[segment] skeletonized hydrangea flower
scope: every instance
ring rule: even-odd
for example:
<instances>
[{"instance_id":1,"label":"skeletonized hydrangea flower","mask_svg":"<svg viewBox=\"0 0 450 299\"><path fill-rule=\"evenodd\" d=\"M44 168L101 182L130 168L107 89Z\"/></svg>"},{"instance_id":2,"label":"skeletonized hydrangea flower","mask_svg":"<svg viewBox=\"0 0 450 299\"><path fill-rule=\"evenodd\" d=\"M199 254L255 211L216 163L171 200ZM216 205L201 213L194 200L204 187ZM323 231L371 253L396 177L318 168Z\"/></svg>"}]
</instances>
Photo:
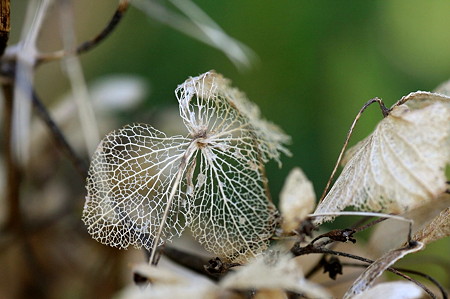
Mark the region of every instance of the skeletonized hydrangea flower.
<instances>
[{"instance_id":1,"label":"skeletonized hydrangea flower","mask_svg":"<svg viewBox=\"0 0 450 299\"><path fill-rule=\"evenodd\" d=\"M265 248L275 228L277 211L271 201L264 172L264 163L270 159L279 160L280 152L289 153L283 145L290 138L274 125L260 118L259 109L220 75L212 71L196 77L190 78L176 89L176 95L179 102L180 114L189 133L186 137L180 136L168 137L163 133L146 124L131 124L109 134L102 140L92 159L87 182L87 195L83 215L83 219L92 237L102 243L121 248L132 246L151 250L172 238L181 234L187 225L193 234L206 249L216 255L236 261L244 260L255 255Z\"/></svg>"}]
</instances>

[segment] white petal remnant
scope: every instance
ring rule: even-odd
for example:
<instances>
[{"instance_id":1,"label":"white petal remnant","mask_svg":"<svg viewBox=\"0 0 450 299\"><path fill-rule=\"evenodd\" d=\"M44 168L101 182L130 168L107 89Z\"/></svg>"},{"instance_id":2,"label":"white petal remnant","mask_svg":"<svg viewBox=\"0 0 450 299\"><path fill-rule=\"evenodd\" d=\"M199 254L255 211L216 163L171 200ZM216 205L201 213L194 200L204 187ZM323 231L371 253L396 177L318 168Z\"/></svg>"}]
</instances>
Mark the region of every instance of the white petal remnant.
<instances>
[{"instance_id":1,"label":"white petal remnant","mask_svg":"<svg viewBox=\"0 0 450 299\"><path fill-rule=\"evenodd\" d=\"M300 224L314 208L315 204L316 198L312 183L307 178L300 168L297 167L292 169L285 182L280 194L280 210L283 218L282 225L283 231L287 233L291 232L296 229L297 229Z\"/></svg>"},{"instance_id":2,"label":"white petal remnant","mask_svg":"<svg viewBox=\"0 0 450 299\"><path fill-rule=\"evenodd\" d=\"M442 95L425 92L417 92L404 97L391 108L388 116L380 122L373 133L348 151L344 160L346 164L342 172L333 187L324 199L318 206L315 213L319 214L339 211L350 205L360 209L374 211L382 211L392 213L400 213L422 205L428 200L434 199L446 190L445 166L450 163L450 98Z\"/></svg>"},{"instance_id":3,"label":"white petal remnant","mask_svg":"<svg viewBox=\"0 0 450 299\"><path fill-rule=\"evenodd\" d=\"M289 291L301 294L309 298L332 298L332 296L322 287L317 284L307 281L304 277L303 272L299 264L288 254L283 254L277 257L260 257L239 268L233 273L228 274L220 283L220 286L227 289L247 291L245 290L278 290Z\"/></svg>"},{"instance_id":4,"label":"white petal remnant","mask_svg":"<svg viewBox=\"0 0 450 299\"><path fill-rule=\"evenodd\" d=\"M258 109L236 90L230 87L228 81L214 72L209 72L198 77L189 79L176 90L180 108L180 114L189 132L187 137L169 137L147 125L138 124L127 126L106 136L95 153L90 169L87 187L88 191L83 218L91 235L100 242L121 248L131 245L150 249L180 234L186 225L190 227L195 237L211 252L221 257L235 261L244 261L265 249L269 239L273 234L277 218L277 211L270 199L263 163L270 158L279 159L279 151L288 152L280 142L289 138L273 125L270 131L267 122L260 119L258 113L248 112L249 108ZM278 131L281 137L276 137Z\"/></svg>"},{"instance_id":5,"label":"white petal remnant","mask_svg":"<svg viewBox=\"0 0 450 299\"><path fill-rule=\"evenodd\" d=\"M373 299L386 298L409 299L415 299L422 298L424 293L422 289L417 285L411 282L403 281L397 281L391 282L381 283L351 298L354 299Z\"/></svg>"},{"instance_id":6,"label":"white petal remnant","mask_svg":"<svg viewBox=\"0 0 450 299\"><path fill-rule=\"evenodd\" d=\"M134 277L139 279L137 284L130 285L113 298L130 299L143 299L150 298L155 299L178 298L195 299L200 298L209 299L228 298L218 296L224 292L214 283L209 279L202 275L193 272L181 266L174 264L163 259L158 267L147 264L139 264L133 267L133 273Z\"/></svg>"},{"instance_id":7,"label":"white petal remnant","mask_svg":"<svg viewBox=\"0 0 450 299\"><path fill-rule=\"evenodd\" d=\"M411 210L400 215L413 221L411 232L413 236L412 239L425 243L425 245L437 239L434 238L442 234L441 237L445 237L445 230L447 229L447 235L450 234L450 221L445 224L444 216L444 212L450 205L450 194L444 193L436 199L428 202L420 207ZM385 252L401 246L406 243L408 239L409 223L405 222L400 222L394 219L387 219L377 225L370 238L368 246L374 253L381 254ZM438 225L442 221L442 225Z\"/></svg>"},{"instance_id":8,"label":"white petal remnant","mask_svg":"<svg viewBox=\"0 0 450 299\"><path fill-rule=\"evenodd\" d=\"M400 259L406 255L410 253L416 252L423 248L424 244L419 242L414 242L406 247L390 251L374 262L356 279L352 285L347 291L343 297L345 299L350 298L367 290L370 289L376 279L383 274L383 272Z\"/></svg>"}]
</instances>

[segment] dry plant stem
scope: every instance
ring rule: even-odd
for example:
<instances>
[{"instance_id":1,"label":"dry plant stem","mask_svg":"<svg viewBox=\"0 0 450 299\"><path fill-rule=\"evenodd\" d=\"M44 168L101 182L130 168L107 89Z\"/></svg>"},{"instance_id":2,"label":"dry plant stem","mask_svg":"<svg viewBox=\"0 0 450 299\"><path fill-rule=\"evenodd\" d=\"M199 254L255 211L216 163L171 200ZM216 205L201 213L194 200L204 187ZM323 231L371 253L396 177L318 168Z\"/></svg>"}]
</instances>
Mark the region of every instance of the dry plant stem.
<instances>
[{"instance_id":1,"label":"dry plant stem","mask_svg":"<svg viewBox=\"0 0 450 299\"><path fill-rule=\"evenodd\" d=\"M53 120L45 106L39 98L35 91L33 89L32 98L33 105L37 112L39 116L46 125L50 131L53 137L55 142L61 150L69 159L72 163L83 180L87 177L88 168L86 162L81 159L70 145L54 120Z\"/></svg>"},{"instance_id":2,"label":"dry plant stem","mask_svg":"<svg viewBox=\"0 0 450 299\"><path fill-rule=\"evenodd\" d=\"M377 98L374 98L370 100L365 104L363 106L358 113L355 118L347 134L346 139L338 157L337 161L329 179L323 192L319 201L320 202L324 199L328 191L332 181L334 177L339 166L349 142L351 136L356 125L362 114L370 105L374 103L378 103L381 109L383 116L384 117L388 116L389 112L389 110L384 104L381 99Z\"/></svg>"},{"instance_id":3,"label":"dry plant stem","mask_svg":"<svg viewBox=\"0 0 450 299\"><path fill-rule=\"evenodd\" d=\"M351 254L343 252L332 250L322 247L317 247L312 245L308 245L302 248L299 244L295 244L291 249L291 253L295 256L299 256L307 254L314 254L318 253L335 255L357 260L370 264L372 264L374 261L366 258ZM424 290L431 298L436 298L432 291L425 286L421 283L402 273L398 271L391 267L386 269L387 270L400 276L416 284ZM307 278L313 275L319 268L314 267L305 277Z\"/></svg>"},{"instance_id":4,"label":"dry plant stem","mask_svg":"<svg viewBox=\"0 0 450 299\"><path fill-rule=\"evenodd\" d=\"M90 50L96 46L108 36L117 26L122 19L129 6L129 0L120 0L119 5L110 21L104 29L96 36L94 38L79 45L76 51L77 54L81 54Z\"/></svg>"},{"instance_id":5,"label":"dry plant stem","mask_svg":"<svg viewBox=\"0 0 450 299\"><path fill-rule=\"evenodd\" d=\"M363 218L356 224L352 227L351 232L352 230L352 235L358 232L362 231L375 225L387 219L388 218L380 218L373 221L363 226L357 227L358 223L360 223L360 222L365 219ZM323 267L321 263L321 260L319 260L314 267L310 269L308 273L304 277L308 278ZM315 245L317 247L322 247L331 244L329 248L330 249L334 248L337 243L335 240L329 239L325 241ZM311 241L310 244L314 244L313 243L321 238L327 237L326 234L322 234ZM324 255L322 258L326 257Z\"/></svg>"},{"instance_id":6,"label":"dry plant stem","mask_svg":"<svg viewBox=\"0 0 450 299\"><path fill-rule=\"evenodd\" d=\"M168 198L166 206L162 220L157 233L153 242L153 247L150 256L149 263L153 265L157 265L157 260L155 259L155 255L157 251L157 245L159 242L163 228L168 216L176 191L180 184L183 173L187 163L194 151L188 149L192 147L189 146L187 151L183 157L178 170L177 175L172 186L171 192Z\"/></svg>"},{"instance_id":7,"label":"dry plant stem","mask_svg":"<svg viewBox=\"0 0 450 299\"><path fill-rule=\"evenodd\" d=\"M9 39L10 25L10 0L0 0L0 57L2 56L7 45L8 39Z\"/></svg>"},{"instance_id":8,"label":"dry plant stem","mask_svg":"<svg viewBox=\"0 0 450 299\"><path fill-rule=\"evenodd\" d=\"M74 101L77 107L79 121L83 135L86 149L86 151L90 156L95 150L100 140L97 122L90 98L80 60L76 54L72 54L66 56L61 62L62 65L71 87L71 93ZM60 3L60 19L62 40L64 49L69 50L76 48L76 40L74 28L74 20L72 3L68 0L62 0Z\"/></svg>"},{"instance_id":9,"label":"dry plant stem","mask_svg":"<svg viewBox=\"0 0 450 299\"><path fill-rule=\"evenodd\" d=\"M352 227L352 228L355 232L355 233L363 231L385 220L389 218L379 218L372 221L365 225L357 227ZM410 231L409 236L411 236L411 232ZM411 227L411 224L410 225Z\"/></svg>"},{"instance_id":10,"label":"dry plant stem","mask_svg":"<svg viewBox=\"0 0 450 299\"><path fill-rule=\"evenodd\" d=\"M448 299L448 294L446 290L444 288L437 280L430 276L425 273L413 270L401 268L393 268L395 271L404 272L420 276L430 281L439 288L443 297L443 299ZM394 272L392 272L396 274L398 273ZM389 268L388 271L390 271Z\"/></svg>"},{"instance_id":11,"label":"dry plant stem","mask_svg":"<svg viewBox=\"0 0 450 299\"><path fill-rule=\"evenodd\" d=\"M403 277L401 272L409 273L412 274L420 276L428 280L434 284L440 290L443 297L443 299L448 299L448 295L444 288L437 280L430 276L424 273L410 269L400 268L394 267L396 268L388 268L387 271L389 271L395 274L397 274ZM342 266L357 267L367 268L368 264L348 263L341 263Z\"/></svg>"},{"instance_id":12,"label":"dry plant stem","mask_svg":"<svg viewBox=\"0 0 450 299\"><path fill-rule=\"evenodd\" d=\"M419 99L424 97L433 96L434 93L433 92L423 91L417 91L404 96L390 109L387 111L390 112L394 107L402 105L411 100L415 100L413 99L419 98Z\"/></svg>"},{"instance_id":13,"label":"dry plant stem","mask_svg":"<svg viewBox=\"0 0 450 299\"><path fill-rule=\"evenodd\" d=\"M213 275L209 273L205 270L205 264L207 266L208 260L197 255L183 251L173 247L166 245L162 250L164 255L170 259L178 264L183 266L197 273L204 275L213 280L217 281L218 277Z\"/></svg>"},{"instance_id":14,"label":"dry plant stem","mask_svg":"<svg viewBox=\"0 0 450 299\"><path fill-rule=\"evenodd\" d=\"M4 99L4 113L3 117L4 123L4 146L6 170L6 184L5 197L8 203L8 209L6 225L6 229L20 230L21 224L20 199L20 190L21 172L17 160L14 156L12 146L13 98L13 88L11 84L6 83L3 85Z\"/></svg>"},{"instance_id":15,"label":"dry plant stem","mask_svg":"<svg viewBox=\"0 0 450 299\"><path fill-rule=\"evenodd\" d=\"M97 35L93 38L80 44L75 50L75 54L82 54L89 51L100 44L104 40L111 34L123 18L123 17L129 6L129 0L121 0L118 6L111 19L103 30ZM43 53L38 56L37 61L38 64L41 63L60 59L73 53L63 50L52 53Z\"/></svg>"}]
</instances>

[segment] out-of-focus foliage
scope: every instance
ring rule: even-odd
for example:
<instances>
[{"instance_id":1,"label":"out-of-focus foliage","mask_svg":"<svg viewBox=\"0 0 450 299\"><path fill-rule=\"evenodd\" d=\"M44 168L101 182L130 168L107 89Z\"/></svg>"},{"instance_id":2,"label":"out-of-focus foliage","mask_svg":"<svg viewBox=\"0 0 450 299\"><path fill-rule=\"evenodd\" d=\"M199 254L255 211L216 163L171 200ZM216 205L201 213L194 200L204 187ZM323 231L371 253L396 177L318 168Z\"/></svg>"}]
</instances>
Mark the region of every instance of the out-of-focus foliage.
<instances>
[{"instance_id":1,"label":"out-of-focus foliage","mask_svg":"<svg viewBox=\"0 0 450 299\"><path fill-rule=\"evenodd\" d=\"M317 193L323 188L352 119L364 102L375 96L381 97L388 107L402 96L414 90L430 90L450 77L450 46L445 41L446 29L450 23L445 12L450 9L450 4L443 1L424 3L420 1L348 1L344 4L331 0L317 2L303 1L276 2L270 1L244 2L236 0L218 1L194 1L229 34L247 45L257 53L258 59L253 69L240 73L222 53L155 21L150 20L136 8L131 8L115 33L96 49L82 56L86 77L91 80L110 73L132 73L146 76L152 85L154 91L138 114L128 114L123 122L136 121L150 121L160 107L173 105L173 89L188 76L215 69L229 78L254 101L260 106L263 113L286 130L293 138L294 158L284 161L286 167L272 175L271 183L277 194L289 169L297 165L301 166L314 183ZM111 1L83 1L76 2L76 18L84 20L77 24L78 41L89 37L106 23L115 8ZM62 83L57 64L43 66L37 79L44 98L50 101L67 89L67 81ZM380 118L380 112L367 112L352 140L360 140L369 133ZM13 25L12 39L17 41L24 4L12 3ZM53 40L57 26L44 32L41 43L46 50L58 48L58 42ZM49 26L56 23L48 20ZM46 88L51 82L52 88Z\"/></svg>"},{"instance_id":2,"label":"out-of-focus foliage","mask_svg":"<svg viewBox=\"0 0 450 299\"><path fill-rule=\"evenodd\" d=\"M138 75L152 86L151 93L139 107L109 114L100 124L100 136L128 122L145 122L160 128L164 125L176 130L173 119L176 114L173 89L188 76L195 75L214 69L228 77L260 107L263 115L279 125L292 137L292 158L282 160L284 166L280 171L275 163L268 164L267 172L274 201L290 168L301 166L319 195L328 178L351 121L364 102L376 96L381 97L388 107L403 95L416 90L432 90L438 84L450 78L450 53L448 37L450 3L443 1L428 2L416 0L386 1L365 1L351 0L344 3L335 0L313 1L241 1L237 0L217 1L200 0L195 2L230 35L250 47L259 57L252 69L239 72L224 54L147 17L134 7L130 8L123 22L107 40L80 58L88 83L116 73ZM2 236L0 285L37 297L39 285L46 290L49 297L76 296L85 298L89 295L100 297L114 293L124 282L120 271L127 268L131 251L126 254L95 244L81 228L79 219L84 197L84 182L78 178L70 163L56 149L50 135L39 139L43 147L33 153L21 196L30 227L37 231L18 244L16 237ZM77 39L81 42L96 34L107 23L115 8L116 2L108 0L76 0L74 5ZM36 88L44 103L51 108L58 107L70 86L57 63L41 65L35 75ZM61 49L59 15L51 14L46 18L44 30L38 44L42 51ZM372 108L362 117L352 140L356 142L369 134L382 117L377 108ZM12 20L11 43L18 41L26 7L29 1L11 1ZM434 255L448 259L449 238L429 245ZM62 210L63 222L37 223L36 218ZM72 125L65 131L75 148L81 148L76 126ZM0 215L5 215L3 199L0 195ZM28 265L31 251L38 258ZM89 287L97 293L87 293Z\"/></svg>"}]
</instances>

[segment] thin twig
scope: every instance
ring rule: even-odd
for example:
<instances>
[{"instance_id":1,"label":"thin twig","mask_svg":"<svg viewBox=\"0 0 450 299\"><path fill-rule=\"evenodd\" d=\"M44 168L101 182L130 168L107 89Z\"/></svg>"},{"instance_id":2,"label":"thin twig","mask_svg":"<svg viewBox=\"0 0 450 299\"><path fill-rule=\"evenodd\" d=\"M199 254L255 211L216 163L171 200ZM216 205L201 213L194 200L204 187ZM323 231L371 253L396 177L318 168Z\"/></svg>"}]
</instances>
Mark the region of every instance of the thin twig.
<instances>
[{"instance_id":1,"label":"thin twig","mask_svg":"<svg viewBox=\"0 0 450 299\"><path fill-rule=\"evenodd\" d=\"M86 82L81 63L76 53L65 57L61 62L62 67L65 72L70 84L72 97L77 107L78 115L80 126L84 140L86 152L90 155L94 153L100 140L100 136L95 114L92 105L87 87ZM76 41L74 29L73 29L75 20L74 19L72 3L68 0L60 0L60 19L63 48L69 51L76 47Z\"/></svg>"},{"instance_id":2,"label":"thin twig","mask_svg":"<svg viewBox=\"0 0 450 299\"><path fill-rule=\"evenodd\" d=\"M49 113L45 106L39 98L36 92L33 89L32 95L32 99L33 105L37 112L39 116L43 121L52 134L54 140L58 146L62 151L69 159L77 170L82 179L86 179L88 170L86 162L78 156L78 155L68 142L56 123L52 118Z\"/></svg>"},{"instance_id":3,"label":"thin twig","mask_svg":"<svg viewBox=\"0 0 450 299\"><path fill-rule=\"evenodd\" d=\"M333 250L323 247L316 247L312 245L308 245L304 247L300 247L299 244L296 244L290 249L294 256L298 256L308 254L329 254L339 256L357 260L370 264L374 263L374 261L369 259L348 253ZM398 271L391 267L390 266L387 270L400 276L416 284L429 294L432 298L436 298L432 291L425 286L421 283L402 273ZM315 272L319 269L315 269L314 268ZM313 274L307 273L311 276Z\"/></svg>"},{"instance_id":4,"label":"thin twig","mask_svg":"<svg viewBox=\"0 0 450 299\"><path fill-rule=\"evenodd\" d=\"M370 100L365 104L363 106L358 113L355 118L347 134L346 139L338 157L337 161L329 179L323 192L319 201L320 202L323 200L327 193L338 168L343 157L345 151L347 147L351 136L356 125L362 114L370 105L374 103L378 103L381 109L383 116L384 117L385 117L389 114L389 110L384 104L381 99L377 98L374 98Z\"/></svg>"},{"instance_id":5,"label":"thin twig","mask_svg":"<svg viewBox=\"0 0 450 299\"><path fill-rule=\"evenodd\" d=\"M399 215L390 214L374 212L363 212L355 211L357 212L349 211L342 211L340 212L321 213L313 214L309 214L308 217L312 218L316 217L331 216L337 217L335 216L361 216L380 217L384 219L382 220L391 219L395 219L400 221L407 222L409 223L408 242L408 244L411 240L412 236L412 225L414 221L412 220ZM378 223L380 221L374 220L376 221L371 222L368 227L362 227L364 228L357 231L360 231Z\"/></svg>"},{"instance_id":6,"label":"thin twig","mask_svg":"<svg viewBox=\"0 0 450 299\"><path fill-rule=\"evenodd\" d=\"M351 231L352 235L358 232L360 232L377 224L378 223L383 221L387 219L388 218L379 218L363 226L358 227L359 223L363 222L360 220L355 224L353 225L351 229L347 229L347 231ZM329 248L330 249L332 249L338 244L335 239L328 239L328 240L318 243L320 244L315 244L316 247L322 247L331 244ZM309 270L309 271L305 276L307 279L317 271L322 268L321 260L317 262L315 266ZM323 234L313 239L310 243L310 245L321 238L325 237L329 237L325 234ZM367 218L362 218L362 220L369 219ZM324 255L322 258L326 257Z\"/></svg>"},{"instance_id":7,"label":"thin twig","mask_svg":"<svg viewBox=\"0 0 450 299\"><path fill-rule=\"evenodd\" d=\"M166 220L167 220L172 203L178 187L181 182L182 176L185 170L185 168L193 153L193 148L189 145L181 161L176 177L172 186L170 194L167 200L166 209L165 207L164 213L162 217L161 223L159 227L153 242L153 247L150 255L149 264L153 265L157 265L157 261L155 258L156 250L161 238L163 229L166 224Z\"/></svg>"},{"instance_id":8,"label":"thin twig","mask_svg":"<svg viewBox=\"0 0 450 299\"><path fill-rule=\"evenodd\" d=\"M37 64L45 62L61 59L66 56L76 54L81 54L85 53L89 51L100 44L104 40L114 31L122 19L129 6L129 0L120 0L119 4L108 24L103 28L101 32L91 39L82 43L73 51L64 50L58 51L51 53L43 53L38 55Z\"/></svg>"},{"instance_id":9,"label":"thin twig","mask_svg":"<svg viewBox=\"0 0 450 299\"><path fill-rule=\"evenodd\" d=\"M357 227L352 227L352 228L355 232L355 233L363 231L385 220L389 218L379 218L372 221L365 225Z\"/></svg>"},{"instance_id":10,"label":"thin twig","mask_svg":"<svg viewBox=\"0 0 450 299\"><path fill-rule=\"evenodd\" d=\"M414 270L402 268L392 267L392 269L390 268L386 269L389 271L396 274L403 272L404 272L420 276L428 280L434 284L441 292L443 299L448 299L448 295L444 288L437 280L430 276L424 273ZM341 263L342 266L359 267L361 267L366 268L369 264L348 263ZM396 271L391 271L391 270L395 270Z\"/></svg>"},{"instance_id":11,"label":"thin twig","mask_svg":"<svg viewBox=\"0 0 450 299\"><path fill-rule=\"evenodd\" d=\"M121 0L116 10L111 19L105 28L96 36L93 39L86 41L77 47L76 52L77 54L81 54L86 52L90 50L96 46L113 32L122 19L129 6L129 0Z\"/></svg>"},{"instance_id":12,"label":"thin twig","mask_svg":"<svg viewBox=\"0 0 450 299\"><path fill-rule=\"evenodd\" d=\"M12 146L12 136L13 114L13 86L7 83L2 85L4 96L4 114L3 112L4 130L4 151L6 168L6 172L5 197L8 202L8 209L6 225L7 229L19 229L21 225L20 196L19 197L20 191L21 171L17 159L15 159Z\"/></svg>"}]
</instances>

